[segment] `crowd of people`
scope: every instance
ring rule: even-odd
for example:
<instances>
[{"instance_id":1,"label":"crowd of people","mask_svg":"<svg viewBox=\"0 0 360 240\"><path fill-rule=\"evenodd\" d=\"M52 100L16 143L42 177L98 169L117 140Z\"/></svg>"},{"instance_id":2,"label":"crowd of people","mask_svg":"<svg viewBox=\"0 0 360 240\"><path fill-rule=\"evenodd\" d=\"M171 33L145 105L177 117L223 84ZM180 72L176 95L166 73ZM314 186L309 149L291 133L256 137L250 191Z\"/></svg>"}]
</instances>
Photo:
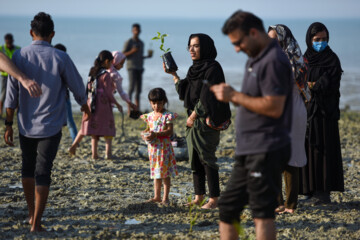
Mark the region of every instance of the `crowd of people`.
<instances>
[{"instance_id":1,"label":"crowd of people","mask_svg":"<svg viewBox=\"0 0 360 240\"><path fill-rule=\"evenodd\" d=\"M221 239L238 239L236 224L240 222L240 215L246 205L251 208L257 239L276 239L275 213L295 213L299 194L306 195L313 204L330 203L330 191L344 191L344 183L338 121L340 117L339 104L339 92L342 70L339 59L329 46L329 32L324 24L317 22L310 25L306 34L307 47L304 56L291 31L285 24L270 25L266 31L260 18L251 13L239 10L227 19L222 29L223 34L227 35L236 52L243 52L248 56L241 91L236 90L225 82L225 77L220 63L216 61L217 51L213 39L206 34L200 33L191 34L187 43L188 51L193 62L184 78L180 78L176 72L165 72L172 75L176 90L187 112L186 137L190 167L192 172L195 199L185 205L200 205L205 209L219 209ZM0 68L2 72L2 97L6 93L5 104L6 114L4 139L8 145L13 146L13 121L16 108L22 159L22 182L29 213L29 223L33 232L42 231L41 219L48 198L52 166L62 137L61 128L68 122L73 143L68 151L74 156L83 136L91 136L92 159L98 159L98 142L100 137L104 137L106 144L106 159L112 159L111 146L115 134L114 105L121 113L123 109L114 96L116 89L130 110L139 110L143 67L143 58L152 57L143 55L144 43L139 39L140 24L132 25L133 38L126 41L123 52L103 50L97 56L89 72L89 77L86 87L63 44L51 45L54 34L54 24L50 15L40 11L32 20L30 33L33 40L31 45L17 49L10 33L5 36L6 45L0 47ZM150 176L154 181L154 197L147 201L168 205L171 181L178 173L174 151L170 139L174 131L173 123L178 115L167 109L168 98L163 88L155 87L147 95L153 111L140 116L147 126L140 136L148 145ZM220 192L219 179L219 168L215 154L220 138L220 132L227 129L231 122L230 102L237 106L235 123L236 137L235 163L225 191ZM73 123L68 91L73 94L83 113L80 132ZM118 73L127 59L130 87L128 95L122 88L123 77ZM286 200L282 194L282 175L284 179ZM209 200L204 204L207 183ZM135 89L135 104L131 99ZM1 108L4 99L0 98ZM162 184L164 189L161 197Z\"/></svg>"}]
</instances>

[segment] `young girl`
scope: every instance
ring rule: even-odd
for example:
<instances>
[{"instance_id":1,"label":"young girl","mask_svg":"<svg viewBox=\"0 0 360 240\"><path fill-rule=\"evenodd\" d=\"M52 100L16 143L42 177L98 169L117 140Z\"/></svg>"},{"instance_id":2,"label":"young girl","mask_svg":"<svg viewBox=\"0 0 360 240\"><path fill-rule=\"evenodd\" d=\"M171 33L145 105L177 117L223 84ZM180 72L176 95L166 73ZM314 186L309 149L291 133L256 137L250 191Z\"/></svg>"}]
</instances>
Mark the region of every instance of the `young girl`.
<instances>
[{"instance_id":1,"label":"young girl","mask_svg":"<svg viewBox=\"0 0 360 240\"><path fill-rule=\"evenodd\" d=\"M92 135L91 145L92 144L92 159L98 159L97 149L99 137L104 136L106 143L106 159L111 155L111 147L112 137L115 136L115 127L114 118L112 110L112 104L115 104L120 112L122 111L122 107L115 99L113 95L113 82L110 77L110 74L106 70L112 66L113 57L110 51L104 50L99 54L94 63L94 66L90 69L88 85L87 84L88 100L88 104L92 112L92 115L89 121L82 121L81 130L81 135Z\"/></svg>"},{"instance_id":2,"label":"young girl","mask_svg":"<svg viewBox=\"0 0 360 240\"><path fill-rule=\"evenodd\" d=\"M161 88L155 88L149 92L148 96L153 112L141 115L140 118L144 120L147 124L148 137L142 134L142 139L148 142L148 150L150 163L151 179L154 179L154 197L148 200L148 202L159 202L165 205L169 204L170 177L178 174L174 152L171 144L170 137L173 132L173 120L177 117L177 113L168 112L165 108L165 104L168 102L165 91ZM161 201L161 189L162 181L164 186L164 195Z\"/></svg>"}]
</instances>

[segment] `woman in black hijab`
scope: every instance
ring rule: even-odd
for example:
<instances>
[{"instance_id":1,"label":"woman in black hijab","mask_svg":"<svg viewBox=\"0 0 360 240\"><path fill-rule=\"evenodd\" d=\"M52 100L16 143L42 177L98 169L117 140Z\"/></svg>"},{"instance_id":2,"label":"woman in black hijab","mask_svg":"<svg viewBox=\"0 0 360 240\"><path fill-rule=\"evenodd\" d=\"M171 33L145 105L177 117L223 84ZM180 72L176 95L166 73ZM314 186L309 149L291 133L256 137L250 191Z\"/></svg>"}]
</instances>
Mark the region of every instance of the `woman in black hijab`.
<instances>
[{"instance_id":1,"label":"woman in black hijab","mask_svg":"<svg viewBox=\"0 0 360 240\"><path fill-rule=\"evenodd\" d=\"M215 60L217 53L213 40L207 34L193 34L189 37L188 46L188 50L194 63L189 69L186 78L180 80L175 71L171 73L174 77L175 84L180 100L184 100L184 106L187 110L188 114L186 136L190 161L193 174L193 179L195 191L195 199L189 204L199 204L203 201L205 193L205 179L207 178L209 193L209 201L202 208L209 209L217 207L217 200L220 195L218 166L216 163L217 159L215 153L220 140L220 133L219 129L225 128L230 124L229 120L231 116L230 108L228 103L219 102L209 88L212 84L218 84L225 81L223 70L219 63Z\"/></svg>"},{"instance_id":2,"label":"woman in black hijab","mask_svg":"<svg viewBox=\"0 0 360 240\"><path fill-rule=\"evenodd\" d=\"M308 123L306 145L308 163L305 167L301 169L300 180L300 194L303 194L315 197L316 203L330 203L330 191L344 191L344 186L343 171L338 122L340 118L339 102L340 94L339 90L342 71L339 59L327 44L329 40L329 33L325 25L318 22L316 22L310 25L306 35L306 39L307 49L304 56L309 61L308 78L308 84L311 90L312 97L308 107Z\"/></svg>"}]
</instances>

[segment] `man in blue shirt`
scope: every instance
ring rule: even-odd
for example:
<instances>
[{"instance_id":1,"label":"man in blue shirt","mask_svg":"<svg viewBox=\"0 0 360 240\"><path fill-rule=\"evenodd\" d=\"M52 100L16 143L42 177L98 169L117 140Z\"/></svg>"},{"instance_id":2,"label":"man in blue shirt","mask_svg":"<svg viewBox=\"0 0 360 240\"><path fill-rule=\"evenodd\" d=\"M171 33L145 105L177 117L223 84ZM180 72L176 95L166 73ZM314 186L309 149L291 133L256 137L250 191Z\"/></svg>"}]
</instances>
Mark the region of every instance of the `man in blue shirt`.
<instances>
[{"instance_id":1,"label":"man in blue shirt","mask_svg":"<svg viewBox=\"0 0 360 240\"><path fill-rule=\"evenodd\" d=\"M226 84L215 85L211 89L219 101L231 102L238 106L236 121L236 153L235 162L229 182L218 203L220 220L219 228L221 239L239 239L234 223L240 223L240 214L245 205L249 204L255 224L256 239L276 239L274 212L277 205L277 198L281 189L278 183L282 172L290 157L290 133L292 110L291 97L293 82L292 70L288 59L277 42L269 38L263 26L262 20L249 12L237 11L224 24L223 33L227 35L235 48L236 52L244 51L249 57L246 66L241 93Z\"/></svg>"},{"instance_id":2,"label":"man in blue shirt","mask_svg":"<svg viewBox=\"0 0 360 240\"><path fill-rule=\"evenodd\" d=\"M73 92L76 101L82 106L81 111L85 112L85 119L90 118L90 111L86 103L87 98L84 85L81 77L69 56L64 52L52 47L51 42L54 35L54 24L50 15L40 12L32 19L30 33L33 40L32 44L14 53L13 61L18 68L41 86L42 94L40 98L31 98L29 94L13 76L9 77L5 102L6 114L5 126L6 124L5 140L7 144L13 146L13 132L12 127L14 112L18 106L18 122L20 146L22 153L22 182L29 213L29 220L32 232L45 231L41 226L41 218L46 205L51 179L51 171L61 138L61 127L66 124L65 106L66 88Z\"/></svg>"}]
</instances>

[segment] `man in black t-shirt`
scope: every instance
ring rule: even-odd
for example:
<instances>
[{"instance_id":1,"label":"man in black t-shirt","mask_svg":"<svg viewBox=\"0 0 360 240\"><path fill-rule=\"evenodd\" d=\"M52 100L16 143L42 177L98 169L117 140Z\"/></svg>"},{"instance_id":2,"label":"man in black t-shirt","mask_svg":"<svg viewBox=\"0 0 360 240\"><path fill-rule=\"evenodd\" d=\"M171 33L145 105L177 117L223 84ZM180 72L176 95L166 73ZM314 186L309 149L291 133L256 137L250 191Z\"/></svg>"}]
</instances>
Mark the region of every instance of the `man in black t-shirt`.
<instances>
[{"instance_id":1,"label":"man in black t-shirt","mask_svg":"<svg viewBox=\"0 0 360 240\"><path fill-rule=\"evenodd\" d=\"M240 221L240 214L245 205L249 204L254 220L257 239L275 239L276 235L274 210L277 206L277 197L281 189L278 183L282 172L290 157L290 139L289 134L291 126L291 113L292 109L291 98L293 80L291 67L287 57L276 41L269 38L263 26L262 20L249 12L237 11L227 20L223 27L223 33L227 35L235 48L236 52L244 51L249 57L246 64L245 73L241 92L236 91L230 86L226 84L215 85L211 89L219 101L231 102L238 106L236 122L236 153L235 162L231 177L219 201L220 215L220 234L222 239L237 239L238 235L234 223Z\"/></svg>"}]
</instances>

